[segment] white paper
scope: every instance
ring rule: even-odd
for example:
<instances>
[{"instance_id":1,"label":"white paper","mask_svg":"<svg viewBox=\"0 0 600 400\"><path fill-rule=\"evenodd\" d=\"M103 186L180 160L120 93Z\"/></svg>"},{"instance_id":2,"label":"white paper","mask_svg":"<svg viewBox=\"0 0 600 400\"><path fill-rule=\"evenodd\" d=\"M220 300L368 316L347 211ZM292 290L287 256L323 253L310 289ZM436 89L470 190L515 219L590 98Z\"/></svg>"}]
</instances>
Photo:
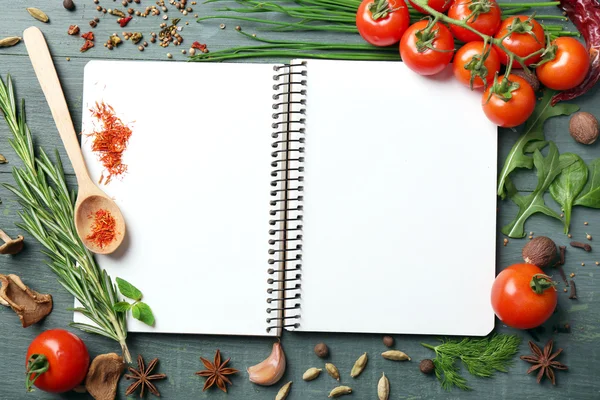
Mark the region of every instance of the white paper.
<instances>
[{"instance_id":1,"label":"white paper","mask_svg":"<svg viewBox=\"0 0 600 400\"><path fill-rule=\"evenodd\" d=\"M127 236L121 248L112 256L98 256L98 262L111 276L128 280L144 293L143 299L154 311L157 323L151 328L129 317L129 331L218 334L266 335L268 265L270 202L273 84L273 65L92 61L85 68L83 108L83 134L91 133L95 122L89 110L97 100L111 105L124 122L132 125L133 133L123 159L129 170L123 177L100 187L116 200L126 220ZM103 168L91 150L92 139L84 137L82 147L92 178L98 181Z\"/></svg>"},{"instance_id":2,"label":"white paper","mask_svg":"<svg viewBox=\"0 0 600 400\"><path fill-rule=\"evenodd\" d=\"M302 295L300 331L321 331L463 335L486 335L494 328L494 316L489 297L495 273L497 128L487 120L481 109L481 92L471 92L453 79L449 68L442 76L431 78L418 76L401 63L369 62L333 62L308 60L304 194Z\"/></svg>"}]
</instances>

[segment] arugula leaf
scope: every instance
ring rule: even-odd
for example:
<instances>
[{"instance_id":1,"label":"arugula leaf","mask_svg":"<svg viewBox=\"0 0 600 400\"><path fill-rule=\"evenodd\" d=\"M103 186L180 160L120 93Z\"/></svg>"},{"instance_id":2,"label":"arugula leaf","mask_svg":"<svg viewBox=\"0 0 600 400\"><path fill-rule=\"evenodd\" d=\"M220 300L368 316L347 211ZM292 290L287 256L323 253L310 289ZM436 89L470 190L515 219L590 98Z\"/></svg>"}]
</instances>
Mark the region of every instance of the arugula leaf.
<instances>
[{"instance_id":1,"label":"arugula leaf","mask_svg":"<svg viewBox=\"0 0 600 400\"><path fill-rule=\"evenodd\" d=\"M591 162L589 166L589 175L591 178L588 185L579 195L575 200L574 205L583 206L593 208L600 208L600 158Z\"/></svg>"},{"instance_id":2,"label":"arugula leaf","mask_svg":"<svg viewBox=\"0 0 600 400\"><path fill-rule=\"evenodd\" d=\"M142 302L137 302L139 303L134 304L132 308L132 314L134 318L139 320L147 325L152 326L154 325L155 319L152 311L150 307L146 303Z\"/></svg>"},{"instance_id":3,"label":"arugula leaf","mask_svg":"<svg viewBox=\"0 0 600 400\"><path fill-rule=\"evenodd\" d=\"M511 172L517 168L524 168L531 169L533 166L533 161L531 157L525 154L539 150L545 146L545 143L532 144L536 142L544 142L543 125L548 118L561 115L569 115L579 110L577 105L561 103L551 107L551 100L556 91L546 90L541 101L538 102L532 115L527 121L523 132L516 142L513 146L506 159L498 178L498 186L497 193L503 200L506 196L506 181Z\"/></svg>"},{"instance_id":4,"label":"arugula leaf","mask_svg":"<svg viewBox=\"0 0 600 400\"><path fill-rule=\"evenodd\" d=\"M549 191L554 200L564 209L565 221L564 233L567 234L569 230L572 209L574 201L584 188L588 179L588 170L586 164L578 155L571 153L564 153L559 156L559 161L563 161L572 160L572 164L564 169L552 183L549 188Z\"/></svg>"},{"instance_id":5,"label":"arugula leaf","mask_svg":"<svg viewBox=\"0 0 600 400\"><path fill-rule=\"evenodd\" d=\"M507 178L505 182L509 198L519 207L519 211L514 220L506 226L502 228L502 233L511 238L521 238L525 236L524 224L527 219L532 215L540 212L560 220L560 215L546 205L543 198L544 194L550 185L563 169L573 164L575 159L566 159L560 160L558 150L556 146L553 142L549 142L549 151L547 157L543 157L539 150L535 150L533 157L533 161L534 165L537 170L538 183L534 191L527 196L520 195L511 180Z\"/></svg>"},{"instance_id":6,"label":"arugula leaf","mask_svg":"<svg viewBox=\"0 0 600 400\"><path fill-rule=\"evenodd\" d=\"M131 307L131 304L130 304L126 302L118 302L113 305L113 310L117 312L124 312L128 311Z\"/></svg>"},{"instance_id":7,"label":"arugula leaf","mask_svg":"<svg viewBox=\"0 0 600 400\"><path fill-rule=\"evenodd\" d=\"M141 291L134 286L132 284L121 278L117 277L116 281L119 290L122 295L133 300L137 301L141 300L142 296Z\"/></svg>"}]
</instances>

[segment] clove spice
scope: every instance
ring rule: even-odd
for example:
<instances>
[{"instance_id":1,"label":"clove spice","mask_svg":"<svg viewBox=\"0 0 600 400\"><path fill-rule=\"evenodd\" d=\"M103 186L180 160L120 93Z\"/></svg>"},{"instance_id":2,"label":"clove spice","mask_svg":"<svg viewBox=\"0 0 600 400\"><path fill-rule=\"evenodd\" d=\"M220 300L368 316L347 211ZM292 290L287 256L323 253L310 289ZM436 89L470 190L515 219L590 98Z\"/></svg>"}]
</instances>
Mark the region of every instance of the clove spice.
<instances>
[{"instance_id":1,"label":"clove spice","mask_svg":"<svg viewBox=\"0 0 600 400\"><path fill-rule=\"evenodd\" d=\"M575 282L572 280L570 281L571 291L569 297L569 299L577 299L577 294Z\"/></svg>"},{"instance_id":2,"label":"clove spice","mask_svg":"<svg viewBox=\"0 0 600 400\"><path fill-rule=\"evenodd\" d=\"M592 249L590 244L574 241L573 241L569 243L571 246L576 248L580 248L586 251L586 252L590 252Z\"/></svg>"},{"instance_id":3,"label":"clove spice","mask_svg":"<svg viewBox=\"0 0 600 400\"><path fill-rule=\"evenodd\" d=\"M566 275L563 268L561 266L565 264L565 260L566 246L560 246L559 249L559 261L554 266L558 269L562 279L566 286L570 286L567 280Z\"/></svg>"}]
</instances>

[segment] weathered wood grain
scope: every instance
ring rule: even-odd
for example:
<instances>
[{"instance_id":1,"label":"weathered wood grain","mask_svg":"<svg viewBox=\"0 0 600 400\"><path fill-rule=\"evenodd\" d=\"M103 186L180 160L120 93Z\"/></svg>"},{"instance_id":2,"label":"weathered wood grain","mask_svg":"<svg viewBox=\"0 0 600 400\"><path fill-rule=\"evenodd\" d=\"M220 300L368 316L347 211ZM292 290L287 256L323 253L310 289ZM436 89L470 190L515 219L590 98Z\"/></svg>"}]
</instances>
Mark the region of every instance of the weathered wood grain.
<instances>
[{"instance_id":1,"label":"weathered wood grain","mask_svg":"<svg viewBox=\"0 0 600 400\"><path fill-rule=\"evenodd\" d=\"M285 333L282 339L290 364L281 384L288 380L294 381L290 400L325 398L335 382L325 374L311 383L301 381L301 374L310 366L323 367L323 362L312 353L313 345L322 340L330 346L332 362L340 368L342 383L354 387L353 399L375 398L377 380L383 371L390 378L392 399L519 399L591 399L600 397L600 351L597 345L600 339L600 300L596 293L600 284L599 249L589 253L569 248L565 272L576 273L579 300L569 300L556 271L549 270L559 283L559 308L539 337L543 343L551 337L565 350L561 360L569 366L569 373L558 373L558 386L536 385L534 377L524 375L529 365L517 359L508 374L499 374L491 380L468 378L474 392L444 392L434 378L423 376L418 370L418 360L434 356L430 351L420 346L420 342L435 343L436 337L396 336L396 347L413 356L413 362L393 363L378 356L384 349L379 335L311 334ZM61 1L28 0L1 3L0 8L0 36L19 35L27 26L36 25L43 30L50 45L70 108L76 129L80 129L83 66L91 58L166 60L165 54L170 51L176 60L185 60L180 52L196 39L214 49L250 43L232 29L236 22L225 20L226 30L218 29L220 21L214 20L197 24L190 15L184 30L185 46L164 49L152 44L142 53L127 41L118 50L109 51L100 45L113 32L122 32L112 17L104 16L96 29L97 47L83 54L78 52L83 40L65 35L69 24L79 24L85 32L88 20L98 15L92 0L76 0L77 10L71 13L62 8ZM263 359L270 352L270 339L220 336L130 334L129 341L132 354L142 353L147 359L158 357L162 360L158 370L170 376L167 381L157 384L166 399L221 398L258 400L274 398L278 387L262 388L249 383L245 371L234 377L229 396L217 391L202 392L203 379L193 375L202 367L198 357L211 358L218 347L232 361L232 367L242 370ZM3 376L0 391L0 400L25 399L53 399L57 397L40 391L25 395L23 377L25 352L30 341L45 328L66 328L73 314L65 309L72 306L72 297L61 287L48 267L40 245L26 234L26 249L17 256L0 256L0 273L18 273L33 289L54 295L55 310L42 324L23 329L12 311L0 308L0 370ZM28 122L37 143L50 152L56 147L64 158L64 152L50 114L26 54L25 47L21 44L12 48L0 49L0 75L13 74L18 96L27 100ZM567 118L555 118L546 125L546 137L556 142L561 152L574 151L588 161L600 156L597 144L585 147L572 141L567 132ZM571 230L575 239L583 240L586 232L600 239L600 211L575 207ZM15 225L19 220L17 199L0 186L0 226L13 236L22 232ZM536 215L527 222L526 229L537 235L548 235L559 244L567 244L560 222ZM438 232L432 222L432 234L456 241L456 253L447 255L427 254L418 268L444 261L444 257L469 257L469 238L453 238L451 232ZM510 241L503 247L503 236L497 237L498 269L521 260L521 248L528 239ZM7 144L9 133L4 123L0 121L0 150L11 162L0 166L0 183L13 183L10 169L21 164ZM155 86L157 93L172 93L176 100L178 90L185 90L185 82L190 79L205 79L201 76L174 77L166 74L147 84ZM86 342L92 355L118 351L118 346L109 340L77 331ZM157 31L162 19L149 17L145 19L135 18L125 30L143 32ZM503 129L499 134L499 163L500 167L518 134ZM370 354L368 369L357 379L349 378L349 372L355 359L365 350ZM508 223L517 210L511 202L499 201L498 228ZM521 170L514 179L519 188L530 191L535 187L534 172ZM600 99L597 90L576 102L586 111L597 112ZM315 33L305 33L302 38L326 40L330 38L352 42L361 40L356 36ZM41 8L50 16L50 24L44 24L31 18L24 8L33 6ZM568 321L573 328L571 334L552 334L551 325ZM529 335L497 324L497 332L518 333L523 337L522 353L528 352L526 341ZM198 4L193 13L209 16L218 6ZM106 8L118 6L120 2L100 0ZM119 398L123 398L127 382L122 379ZM182 315L181 318L202 318L201 308L196 315ZM68 394L60 398L86 398L85 395ZM122 71L135 79L135 71ZM253 24L243 23L244 28L251 30ZM547 202L558 210L552 199ZM174 282L185 277L173 276ZM400 287L412 282L400 282ZM400 314L388 318L403 318ZM154 3L143 0L142 5ZM424 287L423 296L429 295Z\"/></svg>"}]
</instances>

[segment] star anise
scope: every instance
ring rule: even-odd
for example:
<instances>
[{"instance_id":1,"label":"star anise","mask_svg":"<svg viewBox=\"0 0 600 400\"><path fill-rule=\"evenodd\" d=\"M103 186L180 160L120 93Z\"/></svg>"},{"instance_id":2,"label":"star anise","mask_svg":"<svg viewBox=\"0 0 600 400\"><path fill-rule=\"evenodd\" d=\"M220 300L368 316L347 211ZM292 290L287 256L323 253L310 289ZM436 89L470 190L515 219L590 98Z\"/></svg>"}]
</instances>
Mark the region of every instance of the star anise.
<instances>
[{"instance_id":1,"label":"star anise","mask_svg":"<svg viewBox=\"0 0 600 400\"><path fill-rule=\"evenodd\" d=\"M150 375L158 363L158 358L152 359L146 368L142 355L138 355L138 370L131 367L127 369L132 373L124 375L127 380L131 379L135 381L127 388L125 395L128 396L135 392L141 386L140 398L144 397L146 387L154 396L160 397L160 393L151 381L156 380L165 379L167 374L158 374Z\"/></svg>"},{"instance_id":2,"label":"star anise","mask_svg":"<svg viewBox=\"0 0 600 400\"><path fill-rule=\"evenodd\" d=\"M537 381L539 384L545 375L555 386L556 382L554 369L559 370L568 370L567 366L555 360L556 357L561 353L563 349L559 349L554 353L552 353L553 345L553 341L551 338L542 350L537 345L530 341L529 342L529 346L533 354L531 355L519 357L523 360L533 364L528 370L527 373L528 374L539 369L537 376Z\"/></svg>"},{"instance_id":3,"label":"star anise","mask_svg":"<svg viewBox=\"0 0 600 400\"><path fill-rule=\"evenodd\" d=\"M206 390L216 384L218 388L227 393L227 388L226 384L233 384L226 376L240 372L233 368L226 368L226 366L231 359L221 362L221 355L220 350L217 350L213 363L206 359L201 357L200 358L206 369L206 370L196 372L195 374L203 377L207 377L203 390Z\"/></svg>"}]
</instances>

